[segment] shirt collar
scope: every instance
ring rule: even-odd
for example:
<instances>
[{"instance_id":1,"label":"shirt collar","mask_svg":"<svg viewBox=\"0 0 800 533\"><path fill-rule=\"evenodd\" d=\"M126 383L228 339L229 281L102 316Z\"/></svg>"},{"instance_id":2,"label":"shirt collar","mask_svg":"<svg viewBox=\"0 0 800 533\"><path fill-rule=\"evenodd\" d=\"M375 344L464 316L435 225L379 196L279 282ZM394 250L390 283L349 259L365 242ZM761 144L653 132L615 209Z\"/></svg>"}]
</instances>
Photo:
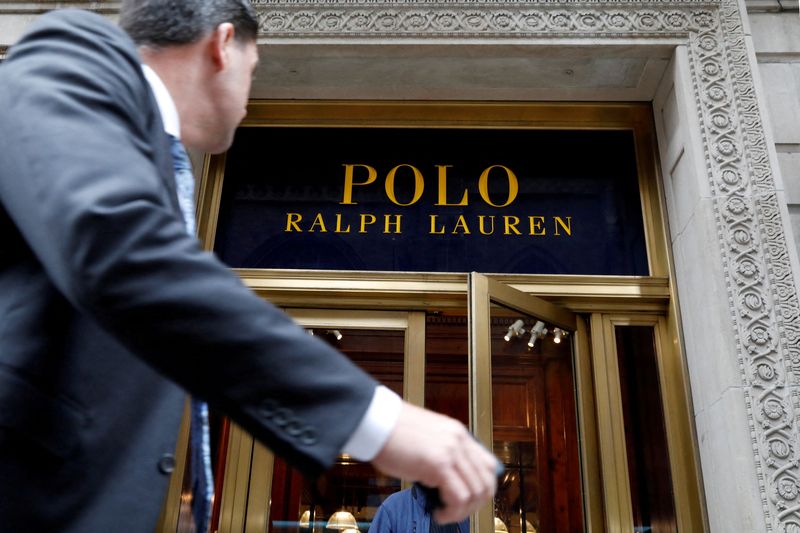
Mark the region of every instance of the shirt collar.
<instances>
[{"instance_id":1,"label":"shirt collar","mask_svg":"<svg viewBox=\"0 0 800 533\"><path fill-rule=\"evenodd\" d=\"M151 67L143 63L142 68L144 75L154 94L164 127L166 133L180 139L180 124L179 117L175 103L162 80Z\"/></svg>"}]
</instances>

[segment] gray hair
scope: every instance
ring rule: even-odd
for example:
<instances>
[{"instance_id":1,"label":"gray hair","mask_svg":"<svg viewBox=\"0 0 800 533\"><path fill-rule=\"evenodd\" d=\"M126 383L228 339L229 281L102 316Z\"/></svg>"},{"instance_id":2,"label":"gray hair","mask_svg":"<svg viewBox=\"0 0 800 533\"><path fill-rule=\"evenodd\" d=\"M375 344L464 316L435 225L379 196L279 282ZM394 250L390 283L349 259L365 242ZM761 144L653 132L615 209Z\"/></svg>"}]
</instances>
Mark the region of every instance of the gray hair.
<instances>
[{"instance_id":1,"label":"gray hair","mask_svg":"<svg viewBox=\"0 0 800 533\"><path fill-rule=\"evenodd\" d=\"M157 47L185 44L196 42L221 24L227 22L233 24L235 38L240 42L255 41L258 29L258 22L249 0L123 0L120 10L119 24L131 37L136 44Z\"/></svg>"}]
</instances>

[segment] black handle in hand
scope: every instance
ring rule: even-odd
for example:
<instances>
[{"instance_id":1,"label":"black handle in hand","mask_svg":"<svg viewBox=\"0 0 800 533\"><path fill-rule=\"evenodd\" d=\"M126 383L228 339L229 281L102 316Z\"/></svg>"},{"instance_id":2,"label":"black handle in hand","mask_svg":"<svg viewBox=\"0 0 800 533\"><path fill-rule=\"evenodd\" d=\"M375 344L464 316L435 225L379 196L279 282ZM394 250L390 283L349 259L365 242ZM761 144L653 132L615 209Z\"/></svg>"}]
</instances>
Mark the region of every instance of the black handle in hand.
<instances>
[{"instance_id":1,"label":"black handle in hand","mask_svg":"<svg viewBox=\"0 0 800 533\"><path fill-rule=\"evenodd\" d=\"M430 513L439 508L443 507L443 505L438 488L433 488L425 486L418 482L414 482L414 486L423 493L426 501L426 511ZM498 479L505 473L504 465L498 460L496 463L495 474Z\"/></svg>"}]
</instances>

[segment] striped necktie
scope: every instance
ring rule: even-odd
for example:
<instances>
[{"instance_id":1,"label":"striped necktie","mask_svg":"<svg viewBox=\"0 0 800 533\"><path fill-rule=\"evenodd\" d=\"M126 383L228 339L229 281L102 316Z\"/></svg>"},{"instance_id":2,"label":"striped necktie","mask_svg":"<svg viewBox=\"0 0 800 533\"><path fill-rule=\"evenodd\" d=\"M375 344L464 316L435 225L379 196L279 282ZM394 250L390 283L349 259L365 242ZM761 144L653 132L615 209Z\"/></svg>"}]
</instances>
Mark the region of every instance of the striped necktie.
<instances>
[{"instance_id":1,"label":"striped necktie","mask_svg":"<svg viewBox=\"0 0 800 533\"><path fill-rule=\"evenodd\" d=\"M191 403L191 423L190 427L191 457L192 512L197 533L206 533L210 521L214 488L211 466L210 440L208 406L205 402L192 398ZM195 235L194 180L188 155L180 140L170 135L174 172L178 198L187 233Z\"/></svg>"}]
</instances>

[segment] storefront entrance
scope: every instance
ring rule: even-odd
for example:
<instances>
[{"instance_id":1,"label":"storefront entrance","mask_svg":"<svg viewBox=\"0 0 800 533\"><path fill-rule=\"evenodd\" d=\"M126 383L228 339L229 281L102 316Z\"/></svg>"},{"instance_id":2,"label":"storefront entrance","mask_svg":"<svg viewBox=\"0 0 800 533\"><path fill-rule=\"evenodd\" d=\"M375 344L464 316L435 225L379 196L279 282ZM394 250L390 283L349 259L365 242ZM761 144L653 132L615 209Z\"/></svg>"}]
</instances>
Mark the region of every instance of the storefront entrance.
<instances>
[{"instance_id":1,"label":"storefront entrance","mask_svg":"<svg viewBox=\"0 0 800 533\"><path fill-rule=\"evenodd\" d=\"M649 107L640 105L530 105L314 104L254 104L245 129L250 134L267 125L311 133L328 128L413 128L446 140L449 127L470 130L459 138L474 144L472 134L483 129L505 131L475 175L474 184L452 180L448 159L429 165L400 157L383 165L380 159L337 161L336 182L302 181L304 161L258 167L283 169L270 179L235 182L232 176L254 166L242 163L242 149L209 161L201 193L199 229L206 245L229 263L255 291L281 306L310 332L332 344L405 399L460 419L507 467L494 502L471 517L470 532L654 531L702 530L702 514L695 444L689 421L690 404L669 267ZM408 485L342 455L327 476L308 482L232 423L221 420L217 443L217 498L214 519L217 531L303 532L366 531L384 499ZM525 164L524 143L539 138L592 145L601 131L623 132L602 151L611 161L570 168L536 152L536 167L550 169L532 183L518 168ZM164 515L164 531L180 530L180 476L176 477ZM460 274L473 258L495 275ZM616 167L635 189L616 189ZM496 161L497 146L513 147L513 155ZM274 223L259 213L267 203L276 214ZM603 181L591 182L591 168L602 168ZM411 241L402 241L415 226L425 229ZM273 210L275 197L291 199ZM325 206L325 190L331 191L331 210ZM617 139L629 152L613 152ZM399 132L397 150L409 143ZM381 185L374 197L366 192L372 185ZM534 202L544 194L549 199L538 208ZM381 195L393 211L381 211ZM470 249L472 236L485 239ZM285 173L296 167L298 180ZM246 146L258 147L253 135ZM409 271L390 271L401 264Z\"/></svg>"}]
</instances>

